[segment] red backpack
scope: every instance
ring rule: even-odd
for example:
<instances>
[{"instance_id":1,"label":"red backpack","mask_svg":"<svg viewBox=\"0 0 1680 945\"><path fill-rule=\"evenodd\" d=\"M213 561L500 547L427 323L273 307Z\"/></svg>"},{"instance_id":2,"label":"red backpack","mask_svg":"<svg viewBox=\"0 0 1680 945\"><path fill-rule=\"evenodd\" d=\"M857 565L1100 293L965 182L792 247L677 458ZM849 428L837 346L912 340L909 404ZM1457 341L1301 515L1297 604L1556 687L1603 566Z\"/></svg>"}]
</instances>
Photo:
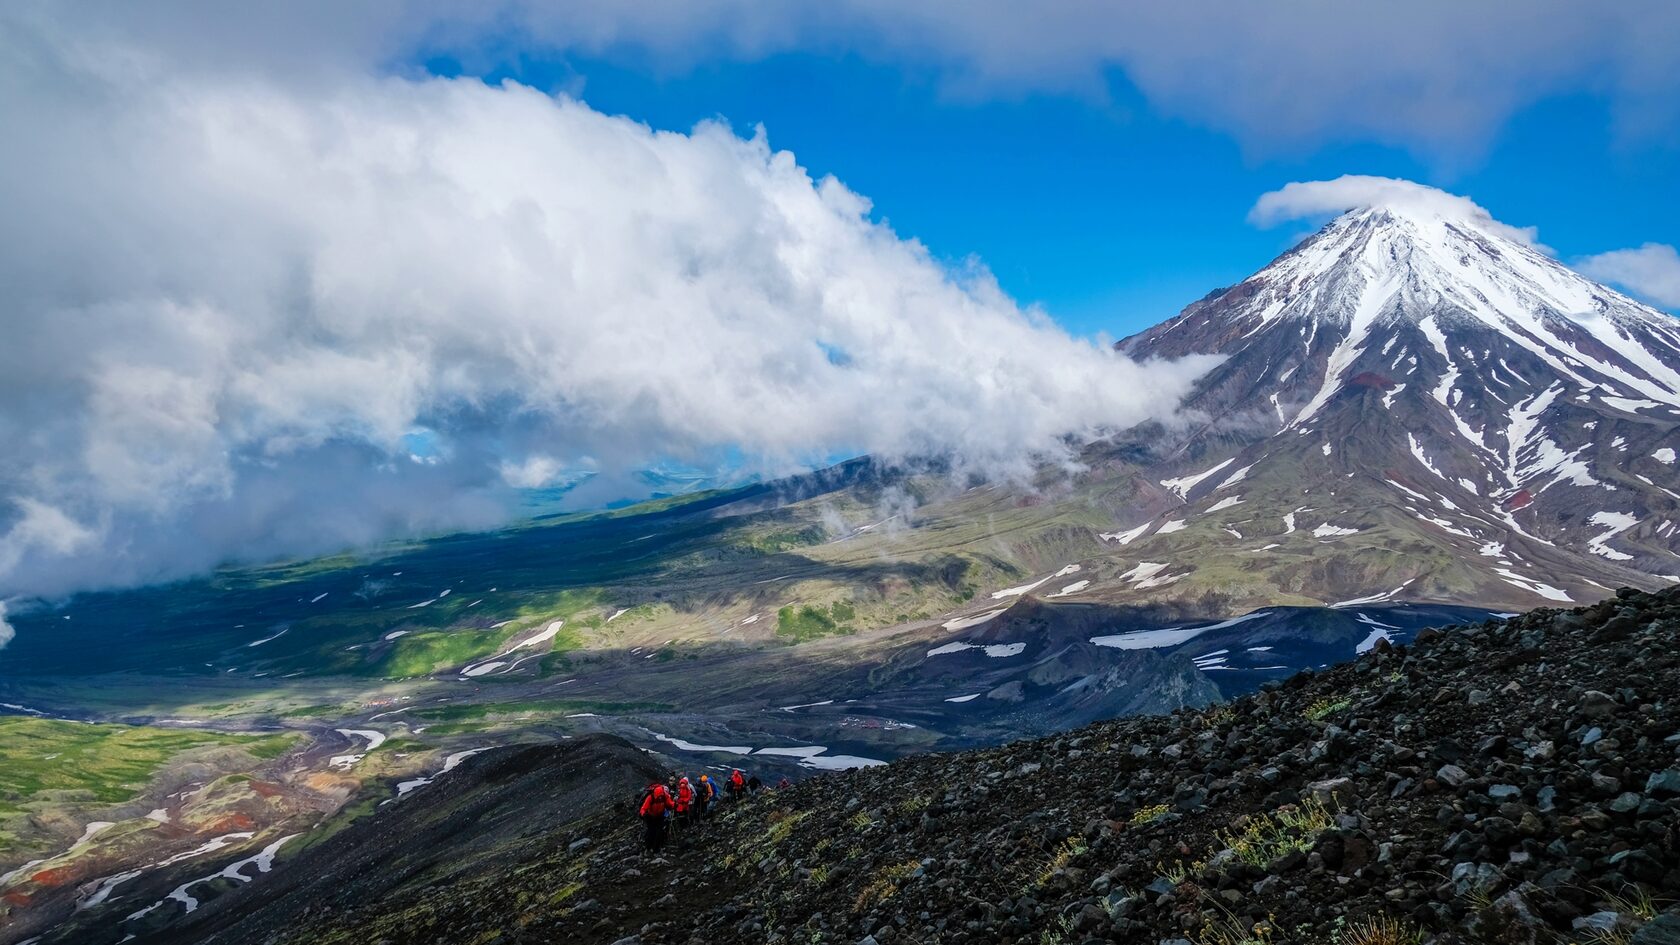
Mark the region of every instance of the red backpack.
<instances>
[{"instance_id":1,"label":"red backpack","mask_svg":"<svg viewBox=\"0 0 1680 945\"><path fill-rule=\"evenodd\" d=\"M651 792L644 801L640 809L640 816L647 817L656 817L663 816L669 803L669 795L663 785L658 785Z\"/></svg>"}]
</instances>

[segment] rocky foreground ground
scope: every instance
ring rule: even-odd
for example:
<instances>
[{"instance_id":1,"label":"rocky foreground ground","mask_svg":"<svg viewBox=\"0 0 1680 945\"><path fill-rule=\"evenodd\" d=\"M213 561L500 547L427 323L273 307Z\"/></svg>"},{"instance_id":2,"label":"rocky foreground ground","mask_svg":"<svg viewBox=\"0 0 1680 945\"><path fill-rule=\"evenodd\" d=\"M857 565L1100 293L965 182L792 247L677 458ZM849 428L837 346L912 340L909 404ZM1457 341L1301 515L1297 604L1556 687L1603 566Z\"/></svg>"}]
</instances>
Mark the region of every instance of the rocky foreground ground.
<instances>
[{"instance_id":1,"label":"rocky foreground ground","mask_svg":"<svg viewBox=\"0 0 1680 945\"><path fill-rule=\"evenodd\" d=\"M1382 643L1353 663L1301 676L1252 696L1201 711L1100 723L1056 737L810 779L731 808L658 858L639 852L637 826L622 808L556 830L525 862L495 873L431 884L356 908L305 915L271 942L661 943L1077 943L1101 941L1219 945L1312 942L1383 945L1425 941L1680 943L1680 728L1680 589L1649 595L1629 591L1580 611L1539 610L1508 621L1427 631L1407 648Z\"/></svg>"}]
</instances>

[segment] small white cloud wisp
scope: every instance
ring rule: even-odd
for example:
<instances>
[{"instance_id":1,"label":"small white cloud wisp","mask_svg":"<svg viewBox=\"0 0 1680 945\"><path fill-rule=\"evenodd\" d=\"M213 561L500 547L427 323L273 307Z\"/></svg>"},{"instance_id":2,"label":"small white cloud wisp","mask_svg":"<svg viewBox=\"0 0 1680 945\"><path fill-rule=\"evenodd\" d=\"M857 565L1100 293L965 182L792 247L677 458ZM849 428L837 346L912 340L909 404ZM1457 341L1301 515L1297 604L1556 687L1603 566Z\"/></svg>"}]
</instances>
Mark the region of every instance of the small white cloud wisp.
<instances>
[{"instance_id":1,"label":"small white cloud wisp","mask_svg":"<svg viewBox=\"0 0 1680 945\"><path fill-rule=\"evenodd\" d=\"M1616 250L1586 257L1577 261L1574 267L1590 277L1620 286L1635 294L1656 304L1672 309L1680 308L1680 254L1671 244L1647 243L1637 248Z\"/></svg>"},{"instance_id":2,"label":"small white cloud wisp","mask_svg":"<svg viewBox=\"0 0 1680 945\"><path fill-rule=\"evenodd\" d=\"M1538 229L1513 227L1498 221L1484 208L1468 198L1408 180L1366 175L1345 175L1331 180L1294 182L1260 197L1248 215L1251 223L1268 227L1284 221L1321 218L1351 210L1382 207L1401 212L1464 223L1538 249L1545 250L1537 241Z\"/></svg>"},{"instance_id":3,"label":"small white cloud wisp","mask_svg":"<svg viewBox=\"0 0 1680 945\"><path fill-rule=\"evenodd\" d=\"M603 479L666 460L701 464L725 452L766 472L789 471L844 449L892 457L945 455L997 474L1066 455L1067 439L1170 414L1206 363L1139 365L1017 306L979 266L950 268L871 218L869 202L834 179L813 179L791 154L714 124L669 134L516 84L342 74L296 82L175 72L164 57L100 54L41 36L29 55L0 55L0 121L9 131L0 172L0 271L7 334L0 360L0 599L175 578L231 561L313 553L431 531L489 526L508 516L515 491L598 471Z\"/></svg>"}]
</instances>

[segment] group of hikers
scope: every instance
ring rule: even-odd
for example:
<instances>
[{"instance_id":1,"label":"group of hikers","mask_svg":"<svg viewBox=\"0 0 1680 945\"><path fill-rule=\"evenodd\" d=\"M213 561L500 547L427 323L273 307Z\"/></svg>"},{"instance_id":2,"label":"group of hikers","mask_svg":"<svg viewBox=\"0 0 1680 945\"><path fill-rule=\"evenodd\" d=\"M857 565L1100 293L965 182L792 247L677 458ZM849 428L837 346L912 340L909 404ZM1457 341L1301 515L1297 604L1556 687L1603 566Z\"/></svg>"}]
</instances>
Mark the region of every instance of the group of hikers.
<instances>
[{"instance_id":1,"label":"group of hikers","mask_svg":"<svg viewBox=\"0 0 1680 945\"><path fill-rule=\"evenodd\" d=\"M748 776L738 767L720 782L703 773L693 780L685 774L666 782L656 782L648 786L641 795L638 812L645 826L645 845L649 852L661 851L669 834L674 830L679 834L707 819L720 807L726 796L731 802L738 802L763 790L765 785L756 774ZM787 788L792 783L784 776L777 788Z\"/></svg>"}]
</instances>

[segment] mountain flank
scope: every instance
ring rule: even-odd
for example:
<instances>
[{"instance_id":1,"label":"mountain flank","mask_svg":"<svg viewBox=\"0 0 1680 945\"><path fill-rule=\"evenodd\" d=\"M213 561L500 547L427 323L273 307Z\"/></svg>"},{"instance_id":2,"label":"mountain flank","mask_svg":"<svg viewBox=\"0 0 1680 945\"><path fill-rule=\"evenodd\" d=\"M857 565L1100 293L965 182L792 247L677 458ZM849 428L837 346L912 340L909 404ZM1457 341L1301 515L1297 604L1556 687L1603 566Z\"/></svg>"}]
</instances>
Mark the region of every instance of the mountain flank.
<instances>
[{"instance_id":1,"label":"mountain flank","mask_svg":"<svg viewBox=\"0 0 1680 945\"><path fill-rule=\"evenodd\" d=\"M523 839L515 856L476 855L469 868L403 877L399 894L354 904L326 895L277 924L250 901L260 883L219 900L218 935L190 926L171 930L169 942L370 943L708 942L981 943L1188 942L1194 945L1288 942L1675 942L1680 923L1680 715L1680 591L1628 591L1592 606L1426 631L1404 647L1381 641L1353 663L1296 676L1224 705L1096 724L1063 735L975 751L912 757L881 767L818 777L735 805L657 858L638 850L638 827L622 802ZM395 804L318 849L316 886L335 887L334 863L358 871L355 845L372 837L407 837L426 807ZM544 802L540 794L506 792L482 815L506 823ZM499 760L491 754L464 765L456 797L480 791ZM579 746L522 750L566 753Z\"/></svg>"}]
</instances>

